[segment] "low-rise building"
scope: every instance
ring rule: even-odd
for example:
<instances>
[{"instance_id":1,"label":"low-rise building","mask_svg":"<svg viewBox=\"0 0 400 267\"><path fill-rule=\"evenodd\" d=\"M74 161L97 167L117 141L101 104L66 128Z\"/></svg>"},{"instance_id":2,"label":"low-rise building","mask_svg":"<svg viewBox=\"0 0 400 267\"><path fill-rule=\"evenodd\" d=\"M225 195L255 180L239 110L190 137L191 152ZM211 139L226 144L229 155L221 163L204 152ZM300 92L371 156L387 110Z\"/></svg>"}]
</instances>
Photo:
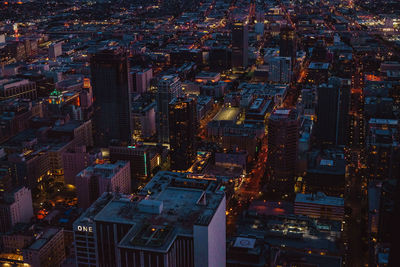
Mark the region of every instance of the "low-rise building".
<instances>
[{"instance_id":1,"label":"low-rise building","mask_svg":"<svg viewBox=\"0 0 400 267\"><path fill-rule=\"evenodd\" d=\"M308 216L312 218L333 220L342 221L344 218L344 199L339 197L333 197L325 195L324 193L319 192L315 194L304 194L298 193L294 202L295 212L296 215L304 215Z\"/></svg>"},{"instance_id":2,"label":"low-rise building","mask_svg":"<svg viewBox=\"0 0 400 267\"><path fill-rule=\"evenodd\" d=\"M32 244L23 250L23 255L24 261L32 266L39 267L49 267L60 266L66 257L65 253L64 242L64 235L62 229L50 227L51 228L44 229L36 238Z\"/></svg>"}]
</instances>

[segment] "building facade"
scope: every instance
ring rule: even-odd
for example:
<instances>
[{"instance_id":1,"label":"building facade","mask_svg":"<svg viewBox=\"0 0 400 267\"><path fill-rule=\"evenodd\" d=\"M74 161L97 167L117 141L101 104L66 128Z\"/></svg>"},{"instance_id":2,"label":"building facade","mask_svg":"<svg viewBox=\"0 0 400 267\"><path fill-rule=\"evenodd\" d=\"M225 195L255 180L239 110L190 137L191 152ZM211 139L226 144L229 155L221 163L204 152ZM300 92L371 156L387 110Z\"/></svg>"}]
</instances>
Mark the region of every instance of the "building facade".
<instances>
[{"instance_id":1,"label":"building facade","mask_svg":"<svg viewBox=\"0 0 400 267\"><path fill-rule=\"evenodd\" d=\"M28 188L24 187L20 187L15 189L8 192L1 192L0 207L0 232L6 232L12 229L13 226L18 223L29 223L33 216L32 196L31 192Z\"/></svg>"},{"instance_id":2,"label":"building facade","mask_svg":"<svg viewBox=\"0 0 400 267\"><path fill-rule=\"evenodd\" d=\"M344 219L344 199L339 197L334 197L328 196L321 192L314 194L297 194L294 204L295 214L298 215L304 215L308 216L312 218L332 220L341 221Z\"/></svg>"},{"instance_id":3,"label":"building facade","mask_svg":"<svg viewBox=\"0 0 400 267\"><path fill-rule=\"evenodd\" d=\"M243 22L239 21L232 24L232 59L231 61L233 69L243 70L243 69L247 68L248 62L248 27L247 22Z\"/></svg>"},{"instance_id":4,"label":"building facade","mask_svg":"<svg viewBox=\"0 0 400 267\"><path fill-rule=\"evenodd\" d=\"M80 218L75 224L75 237L82 237L82 241L87 240L93 232L95 244L86 242L79 243L76 254L84 256L76 260L93 259L92 254L88 258L87 249L95 248L97 266L116 266L135 267L146 266L169 267L226 267L225 242L226 234L225 195L216 181L186 178L183 173L159 172L143 189L136 198L126 195L116 194L111 200L101 197L89 210L93 213L91 219Z\"/></svg>"},{"instance_id":5,"label":"building facade","mask_svg":"<svg viewBox=\"0 0 400 267\"><path fill-rule=\"evenodd\" d=\"M192 164L194 160L196 152L196 132L198 127L197 116L197 105L195 99L190 99L176 98L169 103L169 123L171 162L171 168L174 170L187 170Z\"/></svg>"},{"instance_id":6,"label":"building facade","mask_svg":"<svg viewBox=\"0 0 400 267\"><path fill-rule=\"evenodd\" d=\"M158 83L156 99L157 103L157 114L156 118L157 126L158 141L161 143L169 143L169 112L168 107L170 102L175 98L181 96L182 92L182 86L179 77L176 75L168 75L162 77Z\"/></svg>"},{"instance_id":7,"label":"building facade","mask_svg":"<svg viewBox=\"0 0 400 267\"><path fill-rule=\"evenodd\" d=\"M89 166L78 174L75 179L76 189L77 187L78 203L79 207L87 208L100 196L105 192L118 192L127 194L131 192L130 164L126 161L118 161L113 164L100 164L93 166Z\"/></svg>"},{"instance_id":8,"label":"building facade","mask_svg":"<svg viewBox=\"0 0 400 267\"><path fill-rule=\"evenodd\" d=\"M271 188L279 188L284 193L289 193L293 192L293 180L296 168L296 164L298 151L299 129L299 123L297 111L294 109L276 109L271 115L268 122L268 149L269 173L272 179L271 184Z\"/></svg>"}]
</instances>

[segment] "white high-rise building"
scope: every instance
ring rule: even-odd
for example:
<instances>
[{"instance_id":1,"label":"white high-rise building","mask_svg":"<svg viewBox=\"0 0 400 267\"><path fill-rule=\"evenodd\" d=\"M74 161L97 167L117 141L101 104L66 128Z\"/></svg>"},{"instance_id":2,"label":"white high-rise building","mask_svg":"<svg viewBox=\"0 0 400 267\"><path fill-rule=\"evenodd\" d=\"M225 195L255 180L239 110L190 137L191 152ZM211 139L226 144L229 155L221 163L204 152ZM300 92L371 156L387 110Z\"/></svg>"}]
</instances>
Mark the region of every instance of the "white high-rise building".
<instances>
[{"instance_id":1,"label":"white high-rise building","mask_svg":"<svg viewBox=\"0 0 400 267\"><path fill-rule=\"evenodd\" d=\"M94 203L74 224L77 264L85 261L81 256L89 257L90 266L124 266L139 267L143 266L170 267L226 267L226 197L218 182L209 180L186 178L185 174L170 172L159 172L145 187L138 195L105 194Z\"/></svg>"}]
</instances>

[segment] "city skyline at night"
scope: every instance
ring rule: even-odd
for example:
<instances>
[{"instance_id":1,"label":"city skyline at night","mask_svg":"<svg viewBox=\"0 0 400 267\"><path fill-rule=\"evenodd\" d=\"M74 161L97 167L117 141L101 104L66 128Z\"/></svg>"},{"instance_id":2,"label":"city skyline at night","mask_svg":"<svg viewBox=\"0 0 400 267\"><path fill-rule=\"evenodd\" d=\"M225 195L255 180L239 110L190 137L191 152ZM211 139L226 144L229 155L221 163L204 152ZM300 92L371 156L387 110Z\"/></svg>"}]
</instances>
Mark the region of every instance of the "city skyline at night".
<instances>
[{"instance_id":1,"label":"city skyline at night","mask_svg":"<svg viewBox=\"0 0 400 267\"><path fill-rule=\"evenodd\" d=\"M251 267L400 267L399 240L400 202L400 2L394 0L91 0L0 0L0 267Z\"/></svg>"}]
</instances>

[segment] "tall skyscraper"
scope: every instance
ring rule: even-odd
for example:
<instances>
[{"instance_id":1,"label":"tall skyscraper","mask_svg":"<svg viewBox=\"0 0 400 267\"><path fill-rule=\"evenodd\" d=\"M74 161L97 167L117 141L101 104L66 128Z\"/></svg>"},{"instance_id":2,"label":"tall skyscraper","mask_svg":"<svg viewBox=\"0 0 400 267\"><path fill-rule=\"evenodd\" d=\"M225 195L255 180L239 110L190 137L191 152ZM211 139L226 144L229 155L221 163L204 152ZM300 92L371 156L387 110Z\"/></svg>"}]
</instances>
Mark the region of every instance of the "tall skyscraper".
<instances>
[{"instance_id":1,"label":"tall skyscraper","mask_svg":"<svg viewBox=\"0 0 400 267\"><path fill-rule=\"evenodd\" d=\"M142 266L185 267L226 267L226 200L220 184L216 181L201 179L186 178L186 174L160 171L136 196L117 194L103 194L74 224L76 255L77 263L88 263L88 259L92 259L89 266L127 266L138 267Z\"/></svg>"},{"instance_id":2,"label":"tall skyscraper","mask_svg":"<svg viewBox=\"0 0 400 267\"><path fill-rule=\"evenodd\" d=\"M196 152L196 146L195 142L197 126L197 109L196 100L194 99L176 98L169 103L169 126L170 140L171 162L171 168L174 170L187 170L192 165Z\"/></svg>"},{"instance_id":3,"label":"tall skyscraper","mask_svg":"<svg viewBox=\"0 0 400 267\"><path fill-rule=\"evenodd\" d=\"M283 57L289 57L292 59L292 63L296 57L297 48L296 43L296 39L295 30L292 28L288 26L285 27L281 28L280 33L280 56Z\"/></svg>"},{"instance_id":4,"label":"tall skyscraper","mask_svg":"<svg viewBox=\"0 0 400 267\"><path fill-rule=\"evenodd\" d=\"M179 77L176 75L167 75L162 77L158 83L157 94L156 98L157 104L157 117L156 115L157 123L157 127L158 141L161 143L169 143L169 112L168 107L170 102L175 98L181 96L182 92L182 86Z\"/></svg>"},{"instance_id":5,"label":"tall skyscraper","mask_svg":"<svg viewBox=\"0 0 400 267\"><path fill-rule=\"evenodd\" d=\"M270 116L268 124L268 152L269 172L271 180L271 188L278 189L283 193L293 193L294 177L296 167L299 133L299 125L298 114L295 109L277 109Z\"/></svg>"},{"instance_id":6,"label":"tall skyscraper","mask_svg":"<svg viewBox=\"0 0 400 267\"><path fill-rule=\"evenodd\" d=\"M327 84L320 85L317 90L317 105L316 112L317 116L316 129L316 137L319 143L323 144L344 145L347 143L347 129L349 117L348 114L350 102L350 87L342 82L343 80L336 78L330 78Z\"/></svg>"},{"instance_id":7,"label":"tall skyscraper","mask_svg":"<svg viewBox=\"0 0 400 267\"><path fill-rule=\"evenodd\" d=\"M232 68L242 70L246 68L248 64L248 27L247 22L235 22L232 26Z\"/></svg>"},{"instance_id":8,"label":"tall skyscraper","mask_svg":"<svg viewBox=\"0 0 400 267\"><path fill-rule=\"evenodd\" d=\"M94 54L91 59L91 71L93 87L93 92L95 103L95 115L94 120L96 144L100 146L107 146L111 140L119 140L128 143L131 141L131 122L130 118L131 100L129 92L128 79L128 64L127 55L125 49L121 47L107 47Z\"/></svg>"}]
</instances>

